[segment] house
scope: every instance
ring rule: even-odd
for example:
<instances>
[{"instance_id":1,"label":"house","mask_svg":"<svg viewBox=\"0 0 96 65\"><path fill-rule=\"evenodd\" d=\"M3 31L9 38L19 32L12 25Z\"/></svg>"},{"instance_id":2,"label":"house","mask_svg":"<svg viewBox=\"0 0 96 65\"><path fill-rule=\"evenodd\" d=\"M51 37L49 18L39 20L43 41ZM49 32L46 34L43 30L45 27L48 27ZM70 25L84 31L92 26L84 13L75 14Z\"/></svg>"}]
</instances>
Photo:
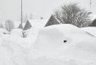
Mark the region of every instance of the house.
<instances>
[{"instance_id":1,"label":"house","mask_svg":"<svg viewBox=\"0 0 96 65\"><path fill-rule=\"evenodd\" d=\"M30 22L29 21L28 19L23 29L24 30L30 29L32 26Z\"/></svg>"},{"instance_id":2,"label":"house","mask_svg":"<svg viewBox=\"0 0 96 65\"><path fill-rule=\"evenodd\" d=\"M90 17L92 23L88 26L96 26L96 14L91 14Z\"/></svg>"},{"instance_id":3,"label":"house","mask_svg":"<svg viewBox=\"0 0 96 65\"><path fill-rule=\"evenodd\" d=\"M95 18L89 26L96 26L96 20Z\"/></svg>"},{"instance_id":4,"label":"house","mask_svg":"<svg viewBox=\"0 0 96 65\"><path fill-rule=\"evenodd\" d=\"M26 23L21 23L23 24L20 23L18 27L19 28L25 30L27 30L31 28L32 26L30 22L29 21L28 19Z\"/></svg>"},{"instance_id":5,"label":"house","mask_svg":"<svg viewBox=\"0 0 96 65\"><path fill-rule=\"evenodd\" d=\"M51 16L47 22L45 26L45 27L48 26L56 24L60 24L60 22L55 16L51 15Z\"/></svg>"}]
</instances>

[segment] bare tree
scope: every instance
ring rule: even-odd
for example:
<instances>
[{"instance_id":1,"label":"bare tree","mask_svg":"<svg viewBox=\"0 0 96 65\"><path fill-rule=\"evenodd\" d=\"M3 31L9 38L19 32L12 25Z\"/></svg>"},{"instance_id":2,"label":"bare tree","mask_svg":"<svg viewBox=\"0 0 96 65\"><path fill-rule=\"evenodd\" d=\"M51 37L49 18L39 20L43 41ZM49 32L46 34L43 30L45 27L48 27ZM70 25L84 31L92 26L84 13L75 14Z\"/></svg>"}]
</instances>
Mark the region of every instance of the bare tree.
<instances>
[{"instance_id":1,"label":"bare tree","mask_svg":"<svg viewBox=\"0 0 96 65\"><path fill-rule=\"evenodd\" d=\"M78 4L71 4L67 5L63 5L61 8L61 11L59 11L57 10L54 15L55 16L62 22L60 23L67 23L75 25L79 27L83 27L88 26L91 22L89 15L90 15L90 12L87 11L83 9L81 9L76 5Z\"/></svg>"}]
</instances>

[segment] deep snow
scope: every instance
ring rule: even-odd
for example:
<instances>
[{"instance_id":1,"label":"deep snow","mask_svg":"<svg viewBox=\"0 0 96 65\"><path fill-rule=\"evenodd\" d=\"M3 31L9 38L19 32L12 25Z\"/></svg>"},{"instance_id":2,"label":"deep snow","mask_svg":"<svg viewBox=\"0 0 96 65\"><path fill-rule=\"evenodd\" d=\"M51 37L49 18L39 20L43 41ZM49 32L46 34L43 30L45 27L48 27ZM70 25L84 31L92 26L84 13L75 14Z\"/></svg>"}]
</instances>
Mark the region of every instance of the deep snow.
<instances>
[{"instance_id":1,"label":"deep snow","mask_svg":"<svg viewBox=\"0 0 96 65\"><path fill-rule=\"evenodd\" d=\"M80 29L94 36L96 36L96 27L85 27Z\"/></svg>"},{"instance_id":2,"label":"deep snow","mask_svg":"<svg viewBox=\"0 0 96 65\"><path fill-rule=\"evenodd\" d=\"M35 47L33 48L37 50L35 51L37 51L39 55L44 56L48 58L54 58L59 59L57 58L64 60L73 60L73 64L77 63L78 61L80 65L82 65L83 62L87 63L85 65L89 64L93 62L96 63L95 61L96 61L95 51L96 49L96 38L87 34L87 33L74 26L68 24L64 24L62 25L56 25L45 28L39 32L39 35L36 41L33 46ZM64 40L66 40L68 41L64 43ZM69 64L70 65L70 62L68 62Z\"/></svg>"},{"instance_id":3,"label":"deep snow","mask_svg":"<svg viewBox=\"0 0 96 65\"><path fill-rule=\"evenodd\" d=\"M50 26L43 28L40 29L38 28L31 29L26 31L27 36L28 35L26 38L22 38L21 35L22 30L18 29L16 29L12 30L11 34L3 34L2 31L0 31L0 35L2 34L0 37L0 65L96 65L96 43L96 39L95 37L88 34L84 31L77 27L69 24L59 24L61 25L56 25Z\"/></svg>"}]
</instances>

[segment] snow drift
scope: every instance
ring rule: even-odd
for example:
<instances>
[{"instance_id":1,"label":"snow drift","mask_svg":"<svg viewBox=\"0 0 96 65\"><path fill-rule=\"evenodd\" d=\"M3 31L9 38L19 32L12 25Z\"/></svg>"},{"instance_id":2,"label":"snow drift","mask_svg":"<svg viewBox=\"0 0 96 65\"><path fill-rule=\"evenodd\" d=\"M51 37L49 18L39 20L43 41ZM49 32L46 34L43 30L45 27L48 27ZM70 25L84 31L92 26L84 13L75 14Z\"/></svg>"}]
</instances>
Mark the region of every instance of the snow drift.
<instances>
[{"instance_id":1,"label":"snow drift","mask_svg":"<svg viewBox=\"0 0 96 65\"><path fill-rule=\"evenodd\" d=\"M34 29L34 30L31 29L27 31L26 33L29 34L28 37L27 38L23 38L15 35L15 34L19 35L19 33L20 33L21 36L21 32L16 33L12 33L15 31L18 31L16 30L15 29L10 35L3 37L0 38L0 65L96 65L96 43L96 39L95 37L90 35L83 31L79 28L75 26L68 24L61 24L57 25L50 26L43 28L38 32L38 31ZM34 41L33 43L33 39L34 37L36 35ZM32 34L36 34L34 36ZM31 31L36 31L34 32ZM27 32L29 31L29 33Z\"/></svg>"},{"instance_id":2,"label":"snow drift","mask_svg":"<svg viewBox=\"0 0 96 65\"><path fill-rule=\"evenodd\" d=\"M51 62L56 63L55 65L58 65L57 61L55 60L59 59L59 62L61 59L61 65L65 64L66 65L86 65L90 64L88 65L96 64L96 50L95 52L96 48L96 38L95 38L92 36L83 31L76 27L72 25L68 24L61 24L59 25L55 25L48 27L47 27L40 31L37 39L33 46L34 48L32 49L36 50L35 53L37 54L33 54L33 57L39 61L41 61L37 59L40 58L42 59L43 57L47 59L50 59L51 58L52 61L50 61L49 65L52 65ZM42 65L47 64L47 62L43 60L45 62L40 63L42 62L37 62L38 64L36 65L39 65L39 63ZM55 59L54 62L52 59Z\"/></svg>"},{"instance_id":3,"label":"snow drift","mask_svg":"<svg viewBox=\"0 0 96 65\"><path fill-rule=\"evenodd\" d=\"M80 29L94 36L96 36L96 27L85 27Z\"/></svg>"}]
</instances>

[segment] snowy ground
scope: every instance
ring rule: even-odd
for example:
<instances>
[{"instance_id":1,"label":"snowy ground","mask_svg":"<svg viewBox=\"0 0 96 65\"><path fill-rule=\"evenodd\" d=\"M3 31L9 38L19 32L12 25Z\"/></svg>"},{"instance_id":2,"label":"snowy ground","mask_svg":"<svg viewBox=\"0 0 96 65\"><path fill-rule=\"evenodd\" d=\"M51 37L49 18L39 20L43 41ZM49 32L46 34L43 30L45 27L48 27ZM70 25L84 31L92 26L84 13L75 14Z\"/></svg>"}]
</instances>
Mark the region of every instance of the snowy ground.
<instances>
[{"instance_id":1,"label":"snowy ground","mask_svg":"<svg viewBox=\"0 0 96 65\"><path fill-rule=\"evenodd\" d=\"M80 29L94 36L96 36L96 27L85 27Z\"/></svg>"},{"instance_id":2,"label":"snowy ground","mask_svg":"<svg viewBox=\"0 0 96 65\"><path fill-rule=\"evenodd\" d=\"M69 24L61 24L59 25L55 25L40 29L36 28L32 28L32 29L26 31L27 36L28 35L26 38L22 38L22 30L20 29L16 29L12 30L11 34L5 34L6 30L0 29L0 65L96 65L96 39L95 37L88 34L84 31L77 27Z\"/></svg>"}]
</instances>

